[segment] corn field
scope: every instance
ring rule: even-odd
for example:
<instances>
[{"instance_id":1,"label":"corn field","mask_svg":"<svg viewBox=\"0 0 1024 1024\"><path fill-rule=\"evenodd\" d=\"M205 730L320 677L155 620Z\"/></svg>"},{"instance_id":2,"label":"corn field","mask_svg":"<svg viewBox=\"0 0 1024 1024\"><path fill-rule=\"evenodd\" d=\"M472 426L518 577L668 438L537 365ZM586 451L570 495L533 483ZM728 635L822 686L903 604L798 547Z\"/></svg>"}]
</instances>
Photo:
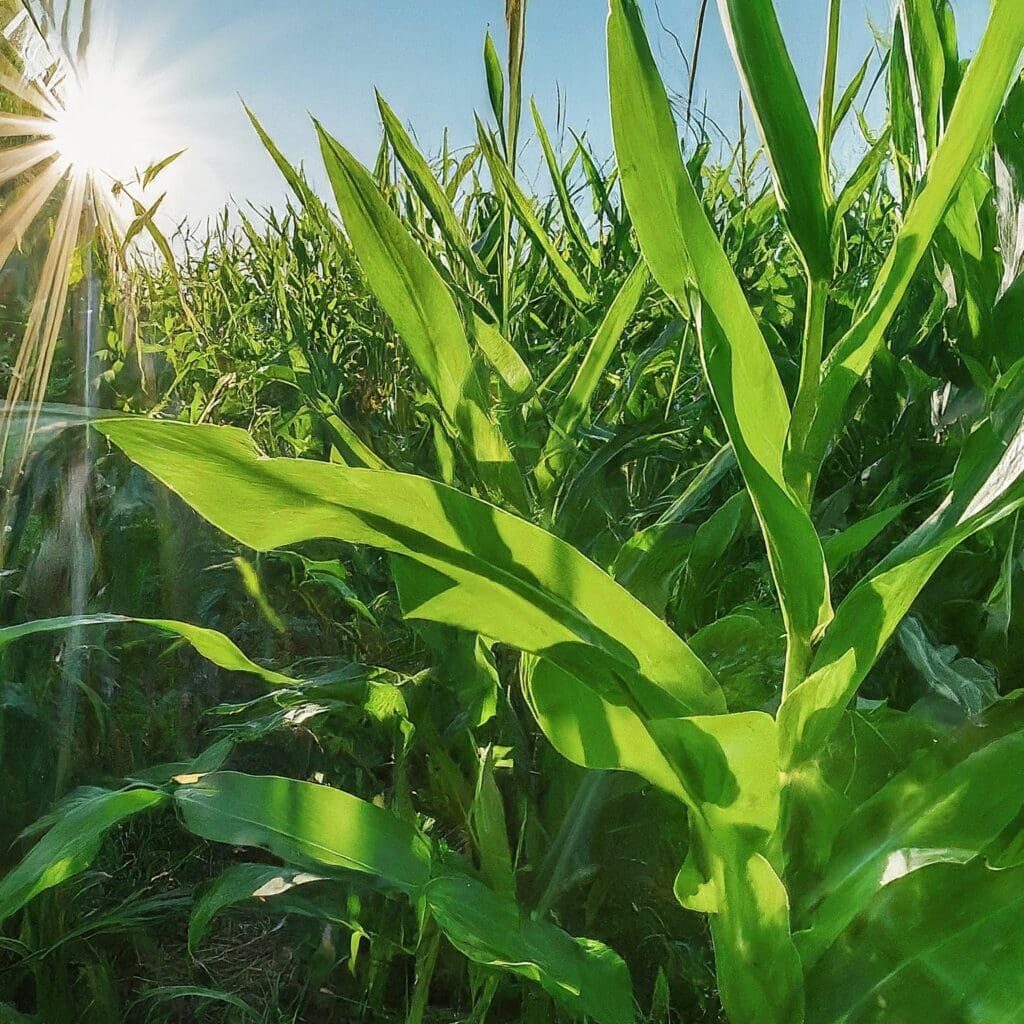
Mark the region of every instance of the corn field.
<instances>
[{"instance_id":1,"label":"corn field","mask_svg":"<svg viewBox=\"0 0 1024 1024\"><path fill-rule=\"evenodd\" d=\"M546 125L524 82L528 4L508 0L504 32L482 38L487 98L472 138L431 150L379 93L380 148L369 167L314 118L328 192L321 193L247 106L250 125L289 189L287 202L164 233L144 193L176 155L113 187L127 215L119 225L105 184L67 153L59 69L85 52L50 4L25 9L61 55L30 90L15 50L25 17L7 0L0 122L0 382L10 392L2 420L0 611L0 1024L296 1021L500 1024L1013 1024L1024 1020L1024 700L1021 687L1024 474L1024 4L992 0L976 52L962 53L950 0L897 0L887 34L849 82L840 80L842 0L831 0L816 109L802 88L772 0L702 2L698 24L720 18L751 117L726 144L666 80L656 23L639 0L608 0L606 51L578 58L607 63L613 153L563 123ZM858 163L838 159L836 138L855 130L862 144Z\"/></svg>"}]
</instances>

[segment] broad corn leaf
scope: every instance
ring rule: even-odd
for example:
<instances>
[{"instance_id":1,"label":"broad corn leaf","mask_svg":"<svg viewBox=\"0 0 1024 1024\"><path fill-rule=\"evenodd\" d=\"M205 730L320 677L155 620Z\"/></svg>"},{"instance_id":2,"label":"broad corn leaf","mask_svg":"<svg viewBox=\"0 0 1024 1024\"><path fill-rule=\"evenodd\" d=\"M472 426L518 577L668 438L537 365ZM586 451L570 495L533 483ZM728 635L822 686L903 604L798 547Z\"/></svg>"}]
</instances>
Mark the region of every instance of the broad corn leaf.
<instances>
[{"instance_id":1,"label":"broad corn leaf","mask_svg":"<svg viewBox=\"0 0 1024 1024\"><path fill-rule=\"evenodd\" d=\"M992 421L985 421L969 439L953 479L952 491L936 512L880 562L843 600L812 662L808 678L785 697L779 715L784 769L799 765L815 755L842 717L843 711L925 584L950 552L970 536L1000 520L1024 504L1024 488L1020 480L1024 442L1024 428L1018 427L1006 441Z\"/></svg>"},{"instance_id":2,"label":"broad corn leaf","mask_svg":"<svg viewBox=\"0 0 1024 1024\"><path fill-rule=\"evenodd\" d=\"M1016 1024L1024 997L1024 980L1019 953L1024 937L1024 869L992 870L978 860L968 865L934 864L901 878L884 888L807 975L807 1024L917 1024L924 1019L934 1024Z\"/></svg>"},{"instance_id":3,"label":"broad corn leaf","mask_svg":"<svg viewBox=\"0 0 1024 1024\"><path fill-rule=\"evenodd\" d=\"M158 790L138 788L118 791L96 790L79 800L74 800L20 863L0 879L0 922L4 921L38 894L63 882L88 868L98 852L105 836L112 828L130 816L161 804L166 800L166 795Z\"/></svg>"},{"instance_id":4,"label":"broad corn leaf","mask_svg":"<svg viewBox=\"0 0 1024 1024\"><path fill-rule=\"evenodd\" d=\"M816 280L829 280L832 275L832 251L829 206L829 187L816 130L781 32L772 0L718 0L721 18L765 147L781 211L811 275Z\"/></svg>"},{"instance_id":5,"label":"broad corn leaf","mask_svg":"<svg viewBox=\"0 0 1024 1024\"><path fill-rule=\"evenodd\" d=\"M0 649L24 637L53 632L59 632L96 626L111 626L136 623L176 635L187 641L199 654L219 667L228 670L253 674L272 686L288 686L296 683L293 678L266 668L252 661L225 635L213 629L173 620L132 617L106 613L95 613L78 616L68 616L32 621L22 624L0 628Z\"/></svg>"},{"instance_id":6,"label":"broad corn leaf","mask_svg":"<svg viewBox=\"0 0 1024 1024\"><path fill-rule=\"evenodd\" d=\"M656 67L635 0L612 0L608 31L610 85L613 129L625 197L642 249L654 277L684 311L689 305L689 280L693 280L699 295L702 353L708 377L763 530L791 640L807 645L831 618L827 570L816 533L804 507L786 485L782 465L790 418L786 396L762 333L684 167L666 90Z\"/></svg>"},{"instance_id":7,"label":"broad corn leaf","mask_svg":"<svg viewBox=\"0 0 1024 1024\"><path fill-rule=\"evenodd\" d=\"M384 809L330 787L273 776L254 776L233 772L216 772L175 790L174 800L188 829L206 839L236 846L261 846L289 863L314 868L337 868L375 875L387 884L409 894L418 891L430 878L431 848L417 830Z\"/></svg>"},{"instance_id":8,"label":"broad corn leaf","mask_svg":"<svg viewBox=\"0 0 1024 1024\"><path fill-rule=\"evenodd\" d=\"M236 429L135 420L104 422L99 428L133 459L174 490L206 518L247 545L262 551L316 537L332 537L405 555L422 565L417 594L403 595L403 605L416 616L444 622L549 658L617 703L637 702L655 717L724 711L722 694L710 673L670 628L575 549L545 531L477 499L424 478L387 471L362 470L307 461L262 458L245 432Z\"/></svg>"},{"instance_id":9,"label":"broad corn leaf","mask_svg":"<svg viewBox=\"0 0 1024 1024\"><path fill-rule=\"evenodd\" d=\"M334 788L286 778L219 772L178 788L174 797L187 828L206 839L236 846L262 847L289 863L323 874L343 870L367 874L428 909L451 943L471 960L537 981L571 1012L583 1012L601 1024L631 1024L633 1008L630 977L621 958L600 943L572 937L552 924L525 917L513 901L488 889L419 830L387 810ZM200 910L199 933L216 906L247 892L265 879L256 866L245 865L245 873L229 879ZM299 880L289 871L285 883Z\"/></svg>"},{"instance_id":10,"label":"broad corn leaf","mask_svg":"<svg viewBox=\"0 0 1024 1024\"><path fill-rule=\"evenodd\" d=\"M452 295L440 275L384 199L369 173L341 145L318 127L324 160L349 238L370 285L404 341L412 357L471 456L485 485L501 494L518 507L525 507L526 497L522 478L504 439L487 410L487 400L475 366L466 331Z\"/></svg>"}]
</instances>

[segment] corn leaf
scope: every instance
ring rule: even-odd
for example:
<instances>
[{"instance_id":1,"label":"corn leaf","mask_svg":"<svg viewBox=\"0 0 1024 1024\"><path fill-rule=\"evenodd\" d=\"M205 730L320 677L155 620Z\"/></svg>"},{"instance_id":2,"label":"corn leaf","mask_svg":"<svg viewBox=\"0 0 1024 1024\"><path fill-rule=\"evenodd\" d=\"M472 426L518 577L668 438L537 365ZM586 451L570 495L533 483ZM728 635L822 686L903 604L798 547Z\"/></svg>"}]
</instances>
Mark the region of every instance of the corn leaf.
<instances>
[{"instance_id":1,"label":"corn leaf","mask_svg":"<svg viewBox=\"0 0 1024 1024\"><path fill-rule=\"evenodd\" d=\"M214 917L230 906L252 898L263 899L286 892L298 886L324 880L324 876L273 865L259 864L236 864L226 869L198 894L190 914L188 930L188 944L190 953L194 953L203 940Z\"/></svg>"},{"instance_id":2,"label":"corn leaf","mask_svg":"<svg viewBox=\"0 0 1024 1024\"><path fill-rule=\"evenodd\" d=\"M158 805L166 800L166 795L158 790L138 788L118 791L96 790L81 800L77 800L59 818L19 864L0 881L0 923L5 920L40 893L61 883L88 868L99 851L102 841L111 828L130 816Z\"/></svg>"},{"instance_id":3,"label":"corn leaf","mask_svg":"<svg viewBox=\"0 0 1024 1024\"><path fill-rule=\"evenodd\" d=\"M684 802L691 803L690 794L648 730L644 718L629 708L606 701L578 678L547 659L524 658L520 669L524 694L535 718L550 742L561 755L575 764L597 770L629 771L645 779L665 792Z\"/></svg>"},{"instance_id":4,"label":"corn leaf","mask_svg":"<svg viewBox=\"0 0 1024 1024\"><path fill-rule=\"evenodd\" d=\"M509 167L515 170L522 101L522 70L525 52L525 39L527 0L506 0L505 13L508 42L508 125L507 131Z\"/></svg>"},{"instance_id":5,"label":"corn leaf","mask_svg":"<svg viewBox=\"0 0 1024 1024\"><path fill-rule=\"evenodd\" d=\"M522 477L505 442L487 410L486 398L477 373L467 336L454 299L439 274L384 199L366 170L342 147L318 126L324 160L348 235L368 281L444 411L454 425L473 460L485 485L500 492L517 507L525 507L526 501Z\"/></svg>"},{"instance_id":6,"label":"corn leaf","mask_svg":"<svg viewBox=\"0 0 1024 1024\"><path fill-rule=\"evenodd\" d=\"M559 405L538 470L538 476L542 483L550 486L561 474L575 447L572 435L586 415L591 400L629 321L635 312L647 288L649 274L646 264L641 260L635 265L612 302L582 361L568 393Z\"/></svg>"},{"instance_id":7,"label":"corn leaf","mask_svg":"<svg viewBox=\"0 0 1024 1024\"><path fill-rule=\"evenodd\" d=\"M555 926L525 918L513 902L493 892L455 865L449 867L446 856L423 834L388 811L334 788L285 778L218 772L176 789L174 798L187 828L206 839L236 846L262 847L289 863L323 871L340 869L368 874L426 906L454 946L474 961L534 979L572 1012L584 1012L603 1024L630 1024L633 1006L630 979L621 958L599 943L574 939ZM250 886L251 877L231 879L230 892L221 892L214 902Z\"/></svg>"},{"instance_id":8,"label":"corn leaf","mask_svg":"<svg viewBox=\"0 0 1024 1024\"><path fill-rule=\"evenodd\" d=\"M411 184L437 224L446 242L460 257L466 267L480 280L486 280L487 273L472 248L470 240L450 201L433 174L427 162L391 108L378 91L377 100L385 133Z\"/></svg>"},{"instance_id":9,"label":"corn leaf","mask_svg":"<svg viewBox=\"0 0 1024 1024\"><path fill-rule=\"evenodd\" d=\"M523 192L495 147L490 133L481 121L477 119L478 139L496 185L507 198L516 218L544 256L550 267L556 283L570 301L580 305L588 305L594 301L594 296L559 251L538 218L531 199Z\"/></svg>"},{"instance_id":10,"label":"corn leaf","mask_svg":"<svg viewBox=\"0 0 1024 1024\"><path fill-rule=\"evenodd\" d=\"M871 906L885 886L933 863L964 863L976 857L1017 817L1024 800L1018 781L1024 768L1024 735L1020 731L1019 707L1008 727L997 722L976 731L981 747L950 767L943 764L949 755L944 751L923 755L856 810L845 824L833 848L827 869L815 886L801 897L809 928L798 935L797 941L805 967L812 967L856 916Z\"/></svg>"},{"instance_id":11,"label":"corn leaf","mask_svg":"<svg viewBox=\"0 0 1024 1024\"><path fill-rule=\"evenodd\" d=\"M683 491L653 525L633 535L623 546L615 560L614 575L628 589L656 611L661 612L668 598L670 586L684 567L693 537L685 524L686 519L708 501L714 488L735 465L735 458L731 445L726 444L698 472Z\"/></svg>"},{"instance_id":12,"label":"corn leaf","mask_svg":"<svg viewBox=\"0 0 1024 1024\"><path fill-rule=\"evenodd\" d=\"M863 85L871 60L871 54L869 54L851 80L844 91L835 107L830 126L833 137L843 123Z\"/></svg>"},{"instance_id":13,"label":"corn leaf","mask_svg":"<svg viewBox=\"0 0 1024 1024\"><path fill-rule=\"evenodd\" d=\"M943 89L945 73L945 59L934 0L899 0L898 11L902 29L899 40L905 50L920 167L924 167L936 147L941 129Z\"/></svg>"},{"instance_id":14,"label":"corn leaf","mask_svg":"<svg viewBox=\"0 0 1024 1024\"><path fill-rule=\"evenodd\" d=\"M912 202L899 233L877 279L867 309L835 347L825 361L817 411L808 437L808 452L813 463L819 463L840 428L849 395L870 364L947 209L988 141L1024 45L1024 9L1014 0L995 0L985 33L961 87L946 130L931 159L922 187Z\"/></svg>"},{"instance_id":15,"label":"corn leaf","mask_svg":"<svg viewBox=\"0 0 1024 1024\"><path fill-rule=\"evenodd\" d=\"M505 99L505 83L500 61L491 33L487 32L485 37L484 56L485 72L490 103L503 145L507 145L504 113Z\"/></svg>"},{"instance_id":16,"label":"corn leaf","mask_svg":"<svg viewBox=\"0 0 1024 1024\"><path fill-rule=\"evenodd\" d=\"M925 1012L930 1024L1016 1024L1024 997L1024 976L1017 953L1024 939L1024 868L996 872L977 861L967 866L937 863L887 885L807 975L808 1024L871 1024L884 1019L887 1024L916 1024Z\"/></svg>"},{"instance_id":17,"label":"corn leaf","mask_svg":"<svg viewBox=\"0 0 1024 1024\"><path fill-rule=\"evenodd\" d=\"M101 431L215 525L249 546L263 551L317 537L334 537L408 556L426 569L420 579L431 581L405 605L414 616L444 622L552 659L620 703L638 703L659 715L713 713L725 708L716 682L687 646L658 618L572 547L541 529L470 496L423 478L386 471L362 470L298 460L262 458L245 432L235 429L142 420L103 421Z\"/></svg>"},{"instance_id":18,"label":"corn leaf","mask_svg":"<svg viewBox=\"0 0 1024 1024\"><path fill-rule=\"evenodd\" d=\"M776 728L772 717L757 712L682 719L645 720L629 708L612 705L548 661L527 659L522 668L524 694L540 726L558 751L573 762L592 769L631 771L690 806L700 836L701 868L692 867L701 890L704 909L715 909L712 920L721 990L734 1019L767 1021L783 1024L799 1019L800 978L798 957L789 932L788 902L783 885L758 850L777 826L779 805Z\"/></svg>"},{"instance_id":19,"label":"corn leaf","mask_svg":"<svg viewBox=\"0 0 1024 1024\"><path fill-rule=\"evenodd\" d=\"M814 125L779 26L773 0L718 0L721 18L766 150L778 199L789 229L813 279L824 281L832 277L832 248L828 207L830 190Z\"/></svg>"},{"instance_id":20,"label":"corn leaf","mask_svg":"<svg viewBox=\"0 0 1024 1024\"><path fill-rule=\"evenodd\" d=\"M530 369L512 344L506 339L497 326L474 314L470 327L474 342L486 357L501 379L505 387L520 401L526 401L534 392L535 386Z\"/></svg>"},{"instance_id":21,"label":"corn leaf","mask_svg":"<svg viewBox=\"0 0 1024 1024\"><path fill-rule=\"evenodd\" d=\"M720 995L730 1019L741 1024L798 1024L804 1020L804 985L799 956L790 933L789 903L786 887L764 854L749 852L741 842L729 848L729 856L720 858L720 865L715 871L718 892L713 898L718 910L709 918L716 954L716 971Z\"/></svg>"},{"instance_id":22,"label":"corn leaf","mask_svg":"<svg viewBox=\"0 0 1024 1024\"><path fill-rule=\"evenodd\" d=\"M1024 428L1018 427L1006 441L1006 428L990 419L978 427L969 439L954 475L952 491L938 509L870 572L844 599L812 662L809 677L786 697L779 713L784 768L799 765L815 755L841 719L843 711L915 599L942 561L965 539L1005 517L1024 504L1024 486L1021 481Z\"/></svg>"},{"instance_id":23,"label":"corn leaf","mask_svg":"<svg viewBox=\"0 0 1024 1024\"><path fill-rule=\"evenodd\" d=\"M531 109L536 130L550 178L555 191L566 230L583 255L595 266L600 266L600 252L591 242L583 226L569 192L547 131L535 102L531 98Z\"/></svg>"},{"instance_id":24,"label":"corn leaf","mask_svg":"<svg viewBox=\"0 0 1024 1024\"><path fill-rule=\"evenodd\" d=\"M205 839L237 846L260 846L289 863L314 868L330 867L371 874L405 893L416 893L429 879L431 854L428 842L412 827L385 810L331 787L271 776L258 777L223 771L201 777L197 782L176 788L174 798L186 828Z\"/></svg>"},{"instance_id":25,"label":"corn leaf","mask_svg":"<svg viewBox=\"0 0 1024 1024\"><path fill-rule=\"evenodd\" d=\"M435 919L451 943L470 960L484 966L506 970L538 982L553 999L574 1015L583 1014L598 1024L632 1024L635 1019L629 974L622 958L602 943L585 939L575 939L562 930L524 915L512 901L504 899L466 874L438 876L427 885L425 898Z\"/></svg>"},{"instance_id":26,"label":"corn leaf","mask_svg":"<svg viewBox=\"0 0 1024 1024\"><path fill-rule=\"evenodd\" d=\"M307 207L317 213L322 223L327 224L333 223L322 201L309 186L300 173L287 159L263 127L249 107L243 104L246 113L260 141L299 200Z\"/></svg>"},{"instance_id":27,"label":"corn leaf","mask_svg":"<svg viewBox=\"0 0 1024 1024\"><path fill-rule=\"evenodd\" d=\"M0 628L0 651L7 645L27 636L103 625L110 626L136 623L181 636L202 656L220 668L253 674L272 686L290 686L296 684L293 678L265 668L250 660L227 636L213 629L173 620L132 617L106 613L96 613L84 615L57 617Z\"/></svg>"},{"instance_id":28,"label":"corn leaf","mask_svg":"<svg viewBox=\"0 0 1024 1024\"><path fill-rule=\"evenodd\" d=\"M790 417L785 393L764 339L734 273L683 165L668 97L655 64L635 0L612 0L608 37L613 130L626 201L646 259L656 280L683 309L688 304L687 281L691 273L700 294L702 355L707 375L760 521L790 636L798 643L808 643L831 618L828 577L818 538L806 510L785 484L782 463Z\"/></svg>"}]
</instances>

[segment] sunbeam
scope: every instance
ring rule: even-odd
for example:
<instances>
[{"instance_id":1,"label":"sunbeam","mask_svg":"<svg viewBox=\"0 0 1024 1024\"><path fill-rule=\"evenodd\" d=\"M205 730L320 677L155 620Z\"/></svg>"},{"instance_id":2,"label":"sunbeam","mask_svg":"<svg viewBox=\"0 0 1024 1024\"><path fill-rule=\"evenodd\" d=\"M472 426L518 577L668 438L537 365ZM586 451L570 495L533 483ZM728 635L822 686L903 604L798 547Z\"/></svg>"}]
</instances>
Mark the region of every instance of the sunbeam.
<instances>
[{"instance_id":1,"label":"sunbeam","mask_svg":"<svg viewBox=\"0 0 1024 1024\"><path fill-rule=\"evenodd\" d=\"M45 396L46 386L65 316L75 259L95 245L106 254L105 264L115 273L124 270L123 239L147 228L156 233L151 214L159 204L149 194L154 177L174 153L182 134L173 126L173 83L150 68L143 46L120 45L114 33L97 31L89 4L79 7L69 0L64 10L24 0L0 30L0 267L5 266L40 219L46 217L50 236L47 256L35 282L23 337L15 359L0 419L0 467L6 471L5 504L24 465L38 408Z\"/></svg>"}]
</instances>

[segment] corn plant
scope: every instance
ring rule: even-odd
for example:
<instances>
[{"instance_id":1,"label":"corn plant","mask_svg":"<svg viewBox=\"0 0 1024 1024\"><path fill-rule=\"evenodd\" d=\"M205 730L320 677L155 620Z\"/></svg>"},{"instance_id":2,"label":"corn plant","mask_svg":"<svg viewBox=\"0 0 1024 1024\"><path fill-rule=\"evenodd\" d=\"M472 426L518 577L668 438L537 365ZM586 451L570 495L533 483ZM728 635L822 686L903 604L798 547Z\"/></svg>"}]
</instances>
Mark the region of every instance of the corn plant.
<instances>
[{"instance_id":1,"label":"corn plant","mask_svg":"<svg viewBox=\"0 0 1024 1024\"><path fill-rule=\"evenodd\" d=\"M405 617L452 629L470 640L477 669L493 664L496 643L519 652L515 681L541 732L561 756L591 772L631 772L687 810L691 837L674 885L679 903L709 917L722 1005L733 1023L917 1022L926 1014L944 1024L1015 1020L1024 989L1019 968L1023 738L1019 695L968 701L955 731L926 716L866 701L857 693L894 635L929 673L954 673L907 613L955 549L1015 514L1024 502L1021 363L1004 352L998 328L1014 307L1017 264L987 201L996 178L1019 161L1020 148L1002 113L1020 104L1024 16L1015 0L995 0L978 53L961 68L948 4L900 4L889 74L891 124L844 186L837 190L830 160L834 136L853 99L835 96L840 2L830 3L826 64L817 125L799 87L770 0L719 0L720 13L768 159L773 193L804 275L804 329L792 402L782 382L780 349L736 271L681 152L675 119L635 0L610 0L608 49L612 128L625 211L613 230L634 233L644 262L599 306L601 261L587 258L586 232L563 207L564 236L553 240L516 181L518 99L496 135L481 126L480 149L501 194L481 247L383 102L385 128L419 199L400 216L382 174L372 175L320 127L320 142L346 236L366 282L406 348L433 407L440 479L391 469L362 442L347 444L349 465L263 456L247 432L233 427L124 418L98 422L100 434L231 538L262 553L326 537L387 552ZM266 849L288 866L240 865L219 879L192 911L195 942L218 910L273 883L289 887L360 873L415 907L422 928L413 1019L421 1019L441 935L478 967L527 977L565 1012L607 1024L635 1021L636 1009L625 961L603 943L572 937L552 919L550 900L521 907L491 772L480 773L481 814L492 814L476 869L417 818L411 794L388 810L326 785L222 770L230 750L223 744L190 763L167 766L124 788L77 798L0 886L0 919L86 866L111 826L140 811L173 804L188 831L218 843ZM674 504L676 513L736 466L745 487L705 521L680 568L671 515L621 543L606 572L568 538L556 497L572 465L575 438L622 327L643 298L648 273L697 334L702 370L727 442ZM931 259L955 314L957 348L983 403L964 429L955 465L910 500L900 493L837 535L823 536L819 484L863 437L895 357L890 332ZM769 697L718 673L664 619L667 574L683 613L751 515L762 537L786 651ZM561 307L601 314L585 357L559 407L546 406L513 342L520 308L514 282L525 266L550 281ZM900 220L886 257L857 295L838 283L857 246L854 214L891 153L901 197ZM218 633L160 619L219 666L252 673L298 700L338 694L257 666ZM925 499L935 508L862 575L839 588L840 571ZM750 625L716 621L724 646L750 644ZM493 57L488 62L494 109L504 111L504 83ZM357 671L349 681L361 700L385 681ZM327 215L281 156L279 160L306 206ZM538 445L525 444L529 416L547 432ZM51 620L20 631L62 628Z\"/></svg>"}]
</instances>

